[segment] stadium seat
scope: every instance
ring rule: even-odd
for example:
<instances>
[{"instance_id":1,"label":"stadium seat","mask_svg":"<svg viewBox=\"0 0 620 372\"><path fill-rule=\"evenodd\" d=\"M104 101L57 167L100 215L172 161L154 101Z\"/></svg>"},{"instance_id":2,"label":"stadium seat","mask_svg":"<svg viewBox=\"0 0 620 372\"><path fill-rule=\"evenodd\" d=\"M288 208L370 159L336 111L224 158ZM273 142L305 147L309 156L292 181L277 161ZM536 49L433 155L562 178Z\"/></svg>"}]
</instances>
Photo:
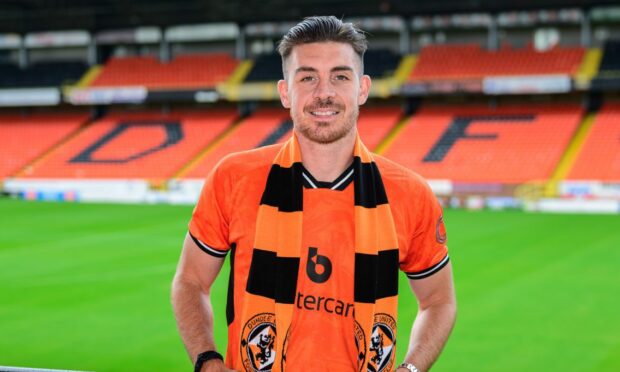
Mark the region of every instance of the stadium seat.
<instances>
[{"instance_id":1,"label":"stadium seat","mask_svg":"<svg viewBox=\"0 0 620 372\"><path fill-rule=\"evenodd\" d=\"M536 51L530 47L522 49L513 49L505 48L498 51L487 51L477 45L431 45L423 48L420 53L418 62L409 77L409 81L453 79L480 79L487 76L533 75L550 74L565 74L572 75L577 74L586 49L580 47L559 47L543 52Z\"/></svg>"},{"instance_id":2,"label":"stadium seat","mask_svg":"<svg viewBox=\"0 0 620 372\"><path fill-rule=\"evenodd\" d=\"M105 65L101 72L89 86L94 87L144 86L150 89L183 89L212 88L228 79L238 64L237 60L225 53L206 54L178 56L168 63L159 62L155 57L143 56L134 57L112 58Z\"/></svg>"},{"instance_id":3,"label":"stadium seat","mask_svg":"<svg viewBox=\"0 0 620 372\"><path fill-rule=\"evenodd\" d=\"M604 182L620 182L620 103L606 104L597 115L590 131L567 178L570 180L600 180Z\"/></svg>"},{"instance_id":4,"label":"stadium seat","mask_svg":"<svg viewBox=\"0 0 620 372\"><path fill-rule=\"evenodd\" d=\"M79 128L87 119L89 115L79 113L73 114L69 113L61 114L53 113L41 114L37 113L24 116L18 115L0 115L0 178L14 176L27 165Z\"/></svg>"},{"instance_id":5,"label":"stadium seat","mask_svg":"<svg viewBox=\"0 0 620 372\"><path fill-rule=\"evenodd\" d=\"M552 174L579 123L581 110L576 106L535 106L529 105L491 109L479 106L467 107L437 107L431 106L423 107L409 122L392 144L384 153L385 156L409 167L428 179L448 179L458 182L514 184L548 179Z\"/></svg>"},{"instance_id":6,"label":"stadium seat","mask_svg":"<svg viewBox=\"0 0 620 372\"><path fill-rule=\"evenodd\" d=\"M88 126L76 136L56 149L21 176L28 178L100 178L144 179L159 180L170 178L229 126L236 116L236 111L223 109L198 112L175 112L166 115L158 113L146 112L130 113L126 112L112 113Z\"/></svg>"}]
</instances>

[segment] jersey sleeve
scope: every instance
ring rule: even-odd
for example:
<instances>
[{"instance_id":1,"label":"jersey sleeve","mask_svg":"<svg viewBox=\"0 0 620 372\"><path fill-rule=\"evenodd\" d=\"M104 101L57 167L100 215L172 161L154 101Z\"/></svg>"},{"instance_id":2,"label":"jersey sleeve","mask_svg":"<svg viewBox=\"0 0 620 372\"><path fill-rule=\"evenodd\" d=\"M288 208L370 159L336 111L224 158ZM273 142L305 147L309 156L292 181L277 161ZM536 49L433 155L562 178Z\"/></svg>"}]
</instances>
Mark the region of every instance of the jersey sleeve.
<instances>
[{"instance_id":1,"label":"jersey sleeve","mask_svg":"<svg viewBox=\"0 0 620 372\"><path fill-rule=\"evenodd\" d=\"M206 179L198 201L193 211L191 219L189 223L189 233L191 237L201 250L208 254L217 257L225 257L230 247L229 238L229 225L230 217L227 205L227 189L230 193L230 188L229 181L218 164L212 171Z\"/></svg>"},{"instance_id":2,"label":"jersey sleeve","mask_svg":"<svg viewBox=\"0 0 620 372\"><path fill-rule=\"evenodd\" d=\"M410 240L404 260L400 263L400 267L410 279L422 279L430 276L437 272L449 262L448 250L446 244L447 238L442 208L429 186L425 183L416 189L416 191L410 201L412 205L410 210L415 212L410 214L408 223Z\"/></svg>"}]
</instances>

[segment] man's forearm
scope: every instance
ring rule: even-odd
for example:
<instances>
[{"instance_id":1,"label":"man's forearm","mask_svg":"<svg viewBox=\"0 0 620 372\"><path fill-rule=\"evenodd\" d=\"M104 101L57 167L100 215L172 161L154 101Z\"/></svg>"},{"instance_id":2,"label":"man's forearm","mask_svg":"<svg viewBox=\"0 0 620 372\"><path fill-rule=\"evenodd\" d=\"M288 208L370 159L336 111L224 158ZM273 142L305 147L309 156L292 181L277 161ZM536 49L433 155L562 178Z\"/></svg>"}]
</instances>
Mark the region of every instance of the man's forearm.
<instances>
[{"instance_id":1,"label":"man's forearm","mask_svg":"<svg viewBox=\"0 0 620 372\"><path fill-rule=\"evenodd\" d=\"M456 303L435 304L419 311L412 328L409 349L405 361L414 364L421 371L427 371L437 359L447 340L450 334L454 324L456 315Z\"/></svg>"},{"instance_id":2,"label":"man's forearm","mask_svg":"<svg viewBox=\"0 0 620 372\"><path fill-rule=\"evenodd\" d=\"M175 278L172 289L172 302L178 329L184 344L193 364L198 354L207 350L215 350L215 345L213 333L213 313L212 308L208 294L203 291L199 285L188 282L178 278Z\"/></svg>"}]
</instances>

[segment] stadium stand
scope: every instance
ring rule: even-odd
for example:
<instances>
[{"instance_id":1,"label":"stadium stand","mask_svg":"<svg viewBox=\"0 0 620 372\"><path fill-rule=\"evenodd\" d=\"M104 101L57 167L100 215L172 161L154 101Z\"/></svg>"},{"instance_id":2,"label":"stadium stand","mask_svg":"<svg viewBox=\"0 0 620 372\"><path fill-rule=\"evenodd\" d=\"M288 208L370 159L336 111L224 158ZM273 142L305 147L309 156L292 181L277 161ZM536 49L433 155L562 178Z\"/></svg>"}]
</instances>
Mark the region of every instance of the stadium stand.
<instances>
[{"instance_id":1,"label":"stadium stand","mask_svg":"<svg viewBox=\"0 0 620 372\"><path fill-rule=\"evenodd\" d=\"M265 145L281 142L289 138L292 124L287 110L275 109L263 109L259 110L239 124L240 125L183 174L182 177L189 178L204 178L220 159L233 152L242 151ZM361 109L358 127L360 135L369 149L374 149L389 132L391 128L395 125L402 114L399 107L374 107Z\"/></svg>"},{"instance_id":2,"label":"stadium stand","mask_svg":"<svg viewBox=\"0 0 620 372\"><path fill-rule=\"evenodd\" d=\"M77 130L87 119L87 114L38 114L23 115L0 115L0 178L13 176L31 162L43 154L66 137Z\"/></svg>"},{"instance_id":3,"label":"stadium stand","mask_svg":"<svg viewBox=\"0 0 620 372\"><path fill-rule=\"evenodd\" d=\"M620 103L606 104L596 116L594 123L576 160L567 178L571 180L600 180L604 182L620 182Z\"/></svg>"},{"instance_id":4,"label":"stadium stand","mask_svg":"<svg viewBox=\"0 0 620 372\"><path fill-rule=\"evenodd\" d=\"M225 53L213 54L181 55L166 63L161 62L154 57L147 56L112 58L107 62L101 72L89 86L94 87L144 86L150 89L182 89L214 87L218 84L223 82L231 75L238 64L237 60Z\"/></svg>"},{"instance_id":5,"label":"stadium stand","mask_svg":"<svg viewBox=\"0 0 620 372\"><path fill-rule=\"evenodd\" d=\"M132 179L136 178L160 180L169 178L194 157L217 136L227 128L237 115L235 110L220 109L197 112L178 112L165 115L151 112L127 113L112 113L86 127L77 135L36 163L19 176L26 178L115 178Z\"/></svg>"},{"instance_id":6,"label":"stadium stand","mask_svg":"<svg viewBox=\"0 0 620 372\"><path fill-rule=\"evenodd\" d=\"M398 66L401 56L388 49L371 49L366 52L364 58L364 72L373 78L377 78L388 77L392 75ZM246 77L244 82L272 82L282 79L281 60L280 54L275 53L261 55L257 57L252 68Z\"/></svg>"},{"instance_id":7,"label":"stadium stand","mask_svg":"<svg viewBox=\"0 0 620 372\"><path fill-rule=\"evenodd\" d=\"M398 136L386 150L384 155L414 170L429 179L448 179L458 182L514 184L548 179L552 174L580 121L581 108L574 106L538 106L510 106L493 109L480 106L441 107L435 106L422 107L418 113L407 123Z\"/></svg>"},{"instance_id":8,"label":"stadium stand","mask_svg":"<svg viewBox=\"0 0 620 372\"><path fill-rule=\"evenodd\" d=\"M248 150L262 145L266 145L276 143L285 139L292 126L290 121L288 112L283 109L269 108L259 110L238 124L239 125L235 128L205 153L180 176L187 178L204 178L217 163L225 156L233 152Z\"/></svg>"},{"instance_id":9,"label":"stadium stand","mask_svg":"<svg viewBox=\"0 0 620 372\"><path fill-rule=\"evenodd\" d=\"M12 63L0 63L0 88L15 88L38 87L55 87L67 84L72 84L78 81L83 74L87 71L88 67L86 63L81 61L56 61L52 62L41 62L33 64L23 69Z\"/></svg>"},{"instance_id":10,"label":"stadium stand","mask_svg":"<svg viewBox=\"0 0 620 372\"><path fill-rule=\"evenodd\" d=\"M453 79L478 79L488 76L523 75L558 74L566 74L573 75L577 73L585 53L585 49L580 47L557 47L545 52L539 52L531 48L517 49L502 48L498 51L487 51L477 45L432 45L424 47L419 54L419 60L409 76L409 81Z\"/></svg>"},{"instance_id":11,"label":"stadium stand","mask_svg":"<svg viewBox=\"0 0 620 372\"><path fill-rule=\"evenodd\" d=\"M392 128L396 125L403 114L400 108L395 106L379 106L377 107L365 106L360 107L360 114L358 122L358 129L360 137L368 149L372 151L376 150L378 145L384 140Z\"/></svg>"}]
</instances>

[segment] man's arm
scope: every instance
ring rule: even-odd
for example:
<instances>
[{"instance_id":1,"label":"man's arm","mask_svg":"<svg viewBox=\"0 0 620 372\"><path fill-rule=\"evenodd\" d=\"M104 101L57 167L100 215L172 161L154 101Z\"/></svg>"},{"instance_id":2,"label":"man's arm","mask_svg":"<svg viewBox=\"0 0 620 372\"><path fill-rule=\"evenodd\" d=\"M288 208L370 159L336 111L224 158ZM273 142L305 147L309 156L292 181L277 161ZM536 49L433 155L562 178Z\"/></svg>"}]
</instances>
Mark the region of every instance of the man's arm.
<instances>
[{"instance_id":1,"label":"man's arm","mask_svg":"<svg viewBox=\"0 0 620 372\"><path fill-rule=\"evenodd\" d=\"M412 328L409 347L405 361L414 365L421 371L427 371L437 359L451 332L456 318L456 301L451 266L449 262L445 267L431 276L423 279L410 280L410 284L418 301L419 310ZM406 371L402 367L397 371Z\"/></svg>"},{"instance_id":2,"label":"man's arm","mask_svg":"<svg viewBox=\"0 0 620 372\"><path fill-rule=\"evenodd\" d=\"M187 233L183 246L182 252L172 286L171 298L178 328L192 363L196 361L198 354L208 350L216 350L213 333L213 312L210 299L210 289L223 264L224 259L212 256L202 251ZM229 371L219 359L213 359L203 365L202 371Z\"/></svg>"}]
</instances>

